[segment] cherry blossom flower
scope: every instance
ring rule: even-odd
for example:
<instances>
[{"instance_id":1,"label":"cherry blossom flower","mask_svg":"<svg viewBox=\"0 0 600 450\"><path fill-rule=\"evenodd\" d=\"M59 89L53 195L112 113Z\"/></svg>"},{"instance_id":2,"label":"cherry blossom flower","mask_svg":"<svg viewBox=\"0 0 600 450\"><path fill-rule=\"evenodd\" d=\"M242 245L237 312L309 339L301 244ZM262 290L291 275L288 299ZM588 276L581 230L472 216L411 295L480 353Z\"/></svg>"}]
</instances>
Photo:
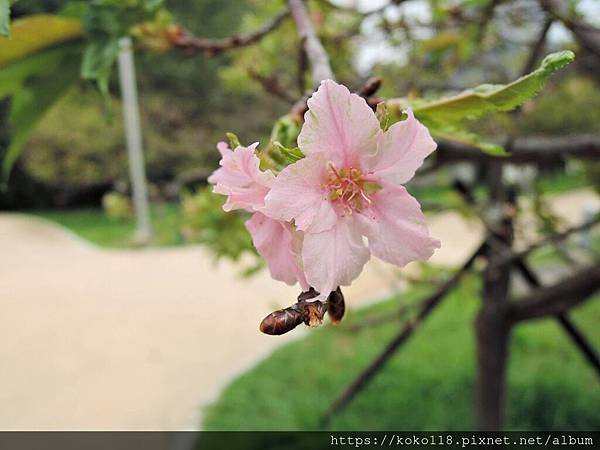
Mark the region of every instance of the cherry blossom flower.
<instances>
[{"instance_id":1,"label":"cherry blossom flower","mask_svg":"<svg viewBox=\"0 0 600 450\"><path fill-rule=\"evenodd\" d=\"M299 250L301 245L302 233L297 231L288 223L272 219L259 212L264 208L264 198L275 178L271 171L261 171L259 167L260 161L255 152L257 143L247 147L238 147L233 151L223 142L219 142L217 146L222 158L220 162L221 167L208 178L209 183L215 184L213 192L226 195L228 199L222 208L226 211L242 209L255 213L246 223L246 227L258 252L266 261L272 277L277 280L292 285L299 282L303 290L308 290L309 286L300 267L300 257Z\"/></svg>"},{"instance_id":2,"label":"cherry blossom flower","mask_svg":"<svg viewBox=\"0 0 600 450\"><path fill-rule=\"evenodd\" d=\"M261 171L259 167L260 161L254 152L259 143L255 143L247 147L238 146L235 150L231 150L225 142L218 142L217 147L221 155L220 167L208 178L208 182L215 185L213 192L228 196L223 208L226 212L236 209L245 209L251 211L260 211L264 206L264 198L269 191L275 177L271 171Z\"/></svg>"},{"instance_id":3,"label":"cherry blossom flower","mask_svg":"<svg viewBox=\"0 0 600 450\"><path fill-rule=\"evenodd\" d=\"M309 100L304 124L298 139L299 147L306 157L288 166L278 174L264 200L263 214L281 222L291 223L304 234L299 252L306 281L321 294L313 300L325 298L340 285L349 285L359 274L371 255L402 267L413 260L427 260L441 244L429 236L424 217L419 204L402 185L411 179L424 160L437 147L427 129L415 119L411 111L407 111L408 118L393 125L384 132L372 110L362 98L349 92L347 88L330 80L325 80Z\"/></svg>"}]
</instances>

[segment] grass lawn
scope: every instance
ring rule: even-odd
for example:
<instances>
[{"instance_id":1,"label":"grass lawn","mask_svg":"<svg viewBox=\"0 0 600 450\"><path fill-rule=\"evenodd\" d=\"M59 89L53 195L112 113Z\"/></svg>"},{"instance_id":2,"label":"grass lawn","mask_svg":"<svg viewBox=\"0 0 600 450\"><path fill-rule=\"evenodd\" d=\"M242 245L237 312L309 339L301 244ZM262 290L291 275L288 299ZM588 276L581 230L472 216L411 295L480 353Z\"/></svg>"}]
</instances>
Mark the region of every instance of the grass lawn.
<instances>
[{"instance_id":1,"label":"grass lawn","mask_svg":"<svg viewBox=\"0 0 600 450\"><path fill-rule=\"evenodd\" d=\"M135 247L133 240L135 225L135 220L117 220L109 218L101 208L87 208L83 209L60 210L52 211L48 210L28 211L27 212L59 223L82 237L100 246L109 247ZM179 205L174 202L172 203L153 204L151 211L155 235L151 245L178 245L184 242L180 232L180 222Z\"/></svg>"},{"instance_id":2,"label":"grass lawn","mask_svg":"<svg viewBox=\"0 0 600 450\"><path fill-rule=\"evenodd\" d=\"M395 298L362 310L352 311L340 327L327 326L311 332L306 337L283 346L254 368L235 379L224 391L218 400L204 411L203 430L303 430L318 429L318 419L337 395L382 349L398 329L397 321L353 333L348 326L372 315L395 310L400 302L414 301L425 293L422 287ZM472 325L478 304L476 298L479 284L472 278L444 301L426 322L350 406L332 421L330 430L467 430L473 428L474 340ZM555 322L549 319L520 326L513 332L509 370L508 428L521 430L600 429L600 385L597 377ZM573 312L573 317L596 346L600 348L600 297Z\"/></svg>"}]
</instances>

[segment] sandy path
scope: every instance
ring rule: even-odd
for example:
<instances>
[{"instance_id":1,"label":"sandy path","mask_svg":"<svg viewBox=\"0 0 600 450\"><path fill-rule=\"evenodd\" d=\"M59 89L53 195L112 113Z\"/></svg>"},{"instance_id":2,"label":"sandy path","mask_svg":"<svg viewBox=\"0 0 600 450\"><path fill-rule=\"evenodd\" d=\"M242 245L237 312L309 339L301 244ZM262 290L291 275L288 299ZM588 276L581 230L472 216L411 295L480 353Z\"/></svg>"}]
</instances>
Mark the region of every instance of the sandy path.
<instances>
[{"instance_id":1,"label":"sandy path","mask_svg":"<svg viewBox=\"0 0 600 450\"><path fill-rule=\"evenodd\" d=\"M0 429L178 429L197 427L199 406L211 401L229 379L283 342L300 334L278 338L264 336L257 331L258 322L273 308L288 305L297 294L296 289L271 280L265 272L249 279L240 279L234 266L225 262L214 265L211 256L200 247L124 251L99 250L54 225L28 216L4 214L0 217ZM444 245L432 261L441 264L457 264L477 245L481 232L479 227L466 223L454 214L443 214L431 219L432 234L441 239ZM394 271L380 263L371 263L356 284L346 291L348 302L352 307L383 295L399 281ZM557 199L558 209L573 220L578 220L582 204L598 205L598 199L590 192L583 191Z\"/></svg>"}]
</instances>

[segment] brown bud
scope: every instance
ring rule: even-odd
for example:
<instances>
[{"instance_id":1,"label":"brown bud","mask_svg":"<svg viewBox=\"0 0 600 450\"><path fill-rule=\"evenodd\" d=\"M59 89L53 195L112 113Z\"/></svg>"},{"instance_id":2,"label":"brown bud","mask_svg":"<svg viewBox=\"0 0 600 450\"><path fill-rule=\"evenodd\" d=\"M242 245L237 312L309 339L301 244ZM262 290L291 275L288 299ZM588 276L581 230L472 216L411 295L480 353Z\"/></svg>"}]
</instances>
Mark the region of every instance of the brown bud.
<instances>
[{"instance_id":1,"label":"brown bud","mask_svg":"<svg viewBox=\"0 0 600 450\"><path fill-rule=\"evenodd\" d=\"M343 294L339 286L335 291L331 292L328 298L328 310L327 310L333 324L339 323L342 319L344 315L345 311L345 303Z\"/></svg>"},{"instance_id":2,"label":"brown bud","mask_svg":"<svg viewBox=\"0 0 600 450\"><path fill-rule=\"evenodd\" d=\"M304 313L295 304L293 306L273 312L264 318L260 325L260 332L270 335L282 335L292 330L304 321Z\"/></svg>"}]
</instances>

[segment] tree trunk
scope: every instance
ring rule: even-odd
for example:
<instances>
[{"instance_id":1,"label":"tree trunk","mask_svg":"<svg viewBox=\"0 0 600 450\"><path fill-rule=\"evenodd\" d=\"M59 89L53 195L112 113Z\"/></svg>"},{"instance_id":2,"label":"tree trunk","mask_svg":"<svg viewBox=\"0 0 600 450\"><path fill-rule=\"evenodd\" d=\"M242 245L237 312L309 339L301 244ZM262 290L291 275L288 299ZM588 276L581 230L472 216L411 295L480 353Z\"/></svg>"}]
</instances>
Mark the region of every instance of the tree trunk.
<instances>
[{"instance_id":1,"label":"tree trunk","mask_svg":"<svg viewBox=\"0 0 600 450\"><path fill-rule=\"evenodd\" d=\"M483 303L476 320L477 355L478 359L476 391L476 420L478 429L483 431L500 430L503 425L506 367L510 329L508 295L510 276L510 265L505 263L500 265L492 264L499 254L494 251L494 245L488 245L488 267L484 274ZM489 239L496 242L496 247L501 242L510 247L512 240L512 219L506 211L506 193L502 184L502 164L491 162L488 166L488 176L490 191L490 215L487 220L492 228Z\"/></svg>"}]
</instances>

